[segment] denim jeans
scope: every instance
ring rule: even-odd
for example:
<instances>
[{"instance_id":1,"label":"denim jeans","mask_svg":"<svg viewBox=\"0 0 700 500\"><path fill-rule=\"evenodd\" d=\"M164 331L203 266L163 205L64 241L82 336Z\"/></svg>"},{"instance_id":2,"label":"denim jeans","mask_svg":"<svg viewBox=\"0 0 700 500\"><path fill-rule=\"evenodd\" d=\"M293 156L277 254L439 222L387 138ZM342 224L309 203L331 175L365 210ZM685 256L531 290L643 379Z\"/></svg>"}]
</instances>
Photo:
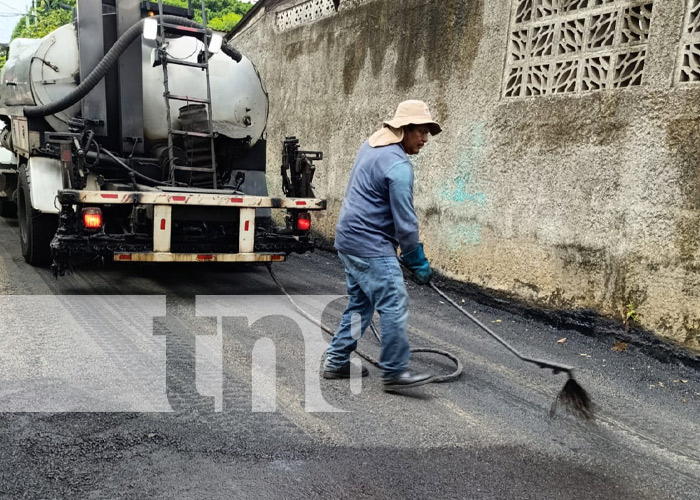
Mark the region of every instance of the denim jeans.
<instances>
[{"instance_id":1,"label":"denim jeans","mask_svg":"<svg viewBox=\"0 0 700 500\"><path fill-rule=\"evenodd\" d=\"M386 378L405 371L410 355L410 350L406 330L408 314L408 297L398 259L394 256L367 258L359 257L337 252L345 267L347 291L349 295L349 301L337 331L327 351L325 368L331 370L340 368L349 361L350 354L356 349L358 340L368 327L375 310L380 314L380 321L382 345L380 359L380 365ZM361 329L354 339L350 329L353 314L359 314L361 321Z\"/></svg>"}]
</instances>

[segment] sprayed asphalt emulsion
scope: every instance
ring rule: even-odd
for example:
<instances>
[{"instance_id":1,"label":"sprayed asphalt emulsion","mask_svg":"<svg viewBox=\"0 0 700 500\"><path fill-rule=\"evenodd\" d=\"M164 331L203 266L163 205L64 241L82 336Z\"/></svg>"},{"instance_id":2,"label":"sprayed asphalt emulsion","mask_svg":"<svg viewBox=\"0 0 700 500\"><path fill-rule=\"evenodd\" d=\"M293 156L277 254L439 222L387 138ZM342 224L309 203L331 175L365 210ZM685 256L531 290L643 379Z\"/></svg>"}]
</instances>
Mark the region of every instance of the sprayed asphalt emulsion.
<instances>
[{"instance_id":1,"label":"sprayed asphalt emulsion","mask_svg":"<svg viewBox=\"0 0 700 500\"><path fill-rule=\"evenodd\" d=\"M475 324L522 361L534 364L540 368L552 370L552 374L567 373L568 379L564 386L558 394L550 409L550 416L554 416L559 406L563 407L571 414L586 421L594 418L594 406L589 395L575 379L573 375L573 367L540 358L530 358L523 355L475 317L466 311L431 281L430 287L439 295ZM450 374L431 378L431 383L442 382L450 382L458 379L464 370L461 361L449 351L433 348L412 348L410 353L430 353L446 357L455 364L455 370ZM313 318L297 304L277 278L270 264L266 265L271 277L280 290L290 301L299 312L330 335L334 335L333 330ZM381 368L379 361L361 351L355 350L356 354L376 367ZM381 344L381 336L378 332L372 319L369 326L377 341ZM404 268L404 272L410 275L410 271Z\"/></svg>"},{"instance_id":2,"label":"sprayed asphalt emulsion","mask_svg":"<svg viewBox=\"0 0 700 500\"><path fill-rule=\"evenodd\" d=\"M382 392L380 372L373 367L357 393L347 381L320 381L323 398L344 412L309 412L305 410L304 344L297 327L274 311L257 323L223 322L223 411L214 411L210 400L188 391L189 364L201 334L216 332L216 321L195 315L196 296L270 295L279 293L264 267L185 266L85 269L55 282L49 271L33 269L16 260L16 225L0 221L0 298L50 295L66 301L75 296L162 295L168 299L166 327L175 368L169 399L177 411L169 413L137 412L0 412L0 498L198 496L204 498L377 498L700 499L700 423L700 375L690 366L655 359L631 343L626 352L611 351L612 339L589 337L573 329L561 329L478 303L450 289L450 296L518 349L571 365L600 408L595 423L584 424L564 414L549 419L548 410L564 379L523 363L477 329L426 287L408 284L411 303L409 334L413 346L433 346L453 352L464 363L464 376L451 384L432 384L399 396ZM123 358L125 374L132 366L126 352L85 325L71 332L57 309L55 325L32 330L38 311L16 319L19 327L13 331L1 330L2 358L0 403L20 397L30 404L50 377L30 363L46 344L65 355L68 363L84 362L87 347L69 350L70 340L82 335L110 354L113 363ZM343 271L333 254L319 253L295 257L275 271L293 297L315 292L339 296L318 313L323 324L335 325L345 305ZM274 412L251 412L251 349L261 335L274 341L278 355L276 405ZM450 372L451 363L420 353L411 362L438 373ZM370 336L360 341L360 347L376 354L379 345ZM99 317L116 321L115 311L107 309Z\"/></svg>"}]
</instances>

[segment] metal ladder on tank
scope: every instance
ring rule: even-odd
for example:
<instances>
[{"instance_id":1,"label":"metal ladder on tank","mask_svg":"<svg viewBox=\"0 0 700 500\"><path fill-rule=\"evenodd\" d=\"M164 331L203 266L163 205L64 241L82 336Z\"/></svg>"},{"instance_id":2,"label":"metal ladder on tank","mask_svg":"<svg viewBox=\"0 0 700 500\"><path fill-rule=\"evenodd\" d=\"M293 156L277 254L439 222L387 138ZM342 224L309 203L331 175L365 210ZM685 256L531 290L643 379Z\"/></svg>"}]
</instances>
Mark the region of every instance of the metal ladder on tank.
<instances>
[{"instance_id":1,"label":"metal ladder on tank","mask_svg":"<svg viewBox=\"0 0 700 500\"><path fill-rule=\"evenodd\" d=\"M190 181L194 172L211 173L212 179L212 188L217 189L217 176L214 137L212 118L212 107L207 36L207 22L205 6L205 0L201 0L202 18L202 28L196 28L167 23L164 21L163 0L158 0L159 14L159 29L158 44L159 48L167 46L165 38L166 33L171 33L183 36L193 36L202 42L204 46L202 51L203 57L202 62L192 62L168 57L165 49L161 53L161 62L163 70L164 95L168 130L168 139L167 148L169 172L172 186L176 185L176 172L181 171L190 172ZM170 93L167 68L169 64L185 66L204 71L206 83L207 94L206 98L177 95ZM171 101L179 101L205 105L207 113L207 130L202 132L173 129L170 108ZM174 140L176 136L187 138L196 139L209 138L211 161L209 166L194 166L178 165L174 152ZM188 0L188 12L192 13L191 0Z\"/></svg>"}]
</instances>

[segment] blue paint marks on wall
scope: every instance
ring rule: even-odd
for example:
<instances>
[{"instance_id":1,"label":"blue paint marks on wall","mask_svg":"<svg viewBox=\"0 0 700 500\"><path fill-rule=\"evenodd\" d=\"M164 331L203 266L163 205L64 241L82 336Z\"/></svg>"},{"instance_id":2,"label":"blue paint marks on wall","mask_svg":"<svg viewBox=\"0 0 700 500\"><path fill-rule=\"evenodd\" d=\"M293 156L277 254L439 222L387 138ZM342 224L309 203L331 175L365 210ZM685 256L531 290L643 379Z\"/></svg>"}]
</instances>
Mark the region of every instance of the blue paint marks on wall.
<instances>
[{"instance_id":1,"label":"blue paint marks on wall","mask_svg":"<svg viewBox=\"0 0 700 500\"><path fill-rule=\"evenodd\" d=\"M469 178L459 177L454 180L455 187L442 188L440 194L442 198L457 203L471 202L481 206L485 206L487 201L484 193L480 192L470 192L468 188Z\"/></svg>"},{"instance_id":2,"label":"blue paint marks on wall","mask_svg":"<svg viewBox=\"0 0 700 500\"><path fill-rule=\"evenodd\" d=\"M475 221L464 223L453 228L448 231L449 246L453 248L458 248L467 245L475 246L481 244L481 236L482 228L481 224Z\"/></svg>"},{"instance_id":3,"label":"blue paint marks on wall","mask_svg":"<svg viewBox=\"0 0 700 500\"><path fill-rule=\"evenodd\" d=\"M463 215L456 210L469 206L469 212L479 211L487 205L487 196L476 188L473 175L479 170L485 159L485 123L475 123L471 129L467 147L459 157L452 179L443 181L439 186L439 196L443 201L448 203L448 211L455 211L455 215ZM481 241L481 224L473 220L468 222L458 224L448 235L450 247L457 248L466 245L478 245Z\"/></svg>"}]
</instances>

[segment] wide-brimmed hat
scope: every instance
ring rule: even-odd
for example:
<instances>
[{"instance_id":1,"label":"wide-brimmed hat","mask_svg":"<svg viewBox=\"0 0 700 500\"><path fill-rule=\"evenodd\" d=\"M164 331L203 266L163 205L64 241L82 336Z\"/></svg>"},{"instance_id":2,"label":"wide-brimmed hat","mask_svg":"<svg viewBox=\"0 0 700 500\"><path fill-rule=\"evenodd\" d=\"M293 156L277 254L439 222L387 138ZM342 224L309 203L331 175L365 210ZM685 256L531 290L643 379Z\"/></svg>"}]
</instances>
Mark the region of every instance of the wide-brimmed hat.
<instances>
[{"instance_id":1,"label":"wide-brimmed hat","mask_svg":"<svg viewBox=\"0 0 700 500\"><path fill-rule=\"evenodd\" d=\"M442 131L441 126L433 120L430 110L425 102L417 100L407 100L398 105L394 118L391 120L383 122L383 127L372 135L369 140L370 147L379 147L401 142L403 139L403 127L410 125L428 125L432 135L437 135Z\"/></svg>"}]
</instances>

